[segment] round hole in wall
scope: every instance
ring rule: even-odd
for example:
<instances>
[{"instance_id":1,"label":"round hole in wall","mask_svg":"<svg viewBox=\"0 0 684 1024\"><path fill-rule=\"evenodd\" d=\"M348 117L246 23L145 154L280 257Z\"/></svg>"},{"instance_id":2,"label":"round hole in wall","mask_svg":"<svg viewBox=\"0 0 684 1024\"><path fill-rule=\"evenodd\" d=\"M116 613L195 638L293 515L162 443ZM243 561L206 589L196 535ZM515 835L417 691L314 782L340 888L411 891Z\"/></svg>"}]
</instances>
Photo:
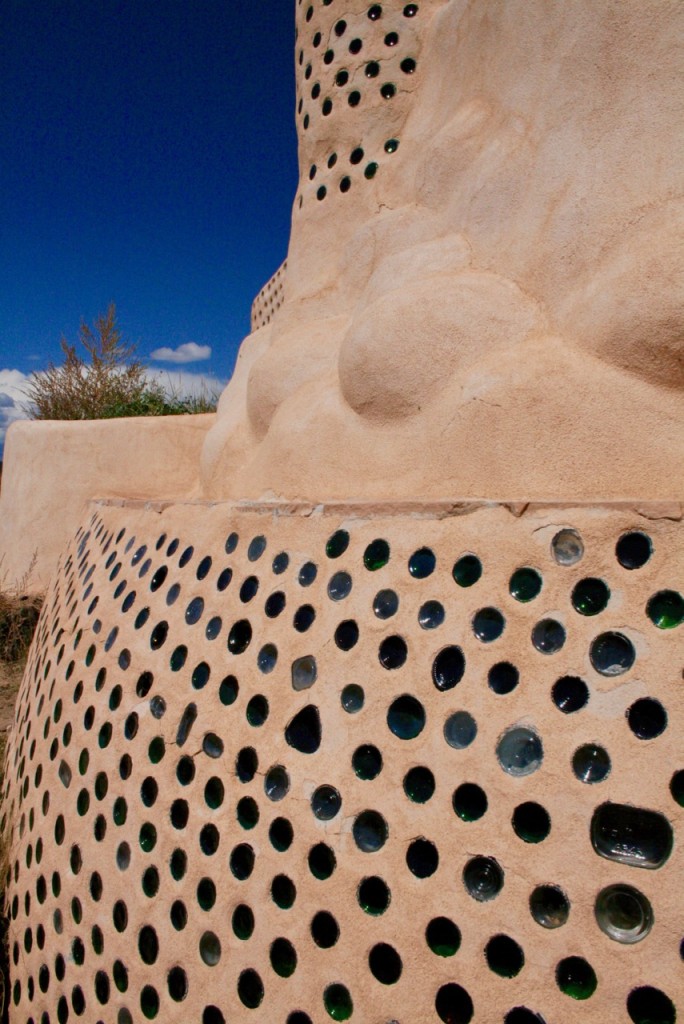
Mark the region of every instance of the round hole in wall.
<instances>
[{"instance_id":1,"label":"round hole in wall","mask_svg":"<svg viewBox=\"0 0 684 1024\"><path fill-rule=\"evenodd\" d=\"M295 885L290 878L283 874L279 874L274 877L271 886L271 895L274 903L281 909L286 910L291 909L295 902L297 893Z\"/></svg>"},{"instance_id":2,"label":"round hole in wall","mask_svg":"<svg viewBox=\"0 0 684 1024\"><path fill-rule=\"evenodd\" d=\"M418 614L418 620L420 627L427 630L437 628L443 624L445 616L444 606L438 601L434 600L430 600L421 605Z\"/></svg>"},{"instance_id":3,"label":"round hole in wall","mask_svg":"<svg viewBox=\"0 0 684 1024\"><path fill-rule=\"evenodd\" d=\"M636 656L634 648L630 640L620 632L607 632L599 635L592 642L590 649L590 660L595 670L604 676L615 676L625 673L633 666Z\"/></svg>"},{"instance_id":4,"label":"round hole in wall","mask_svg":"<svg viewBox=\"0 0 684 1024\"><path fill-rule=\"evenodd\" d=\"M349 1019L353 1013L353 1001L350 993L347 987L340 983L336 983L328 985L324 992L323 999L325 1010L331 1018L336 1021L344 1021Z\"/></svg>"},{"instance_id":5,"label":"round hole in wall","mask_svg":"<svg viewBox=\"0 0 684 1024\"><path fill-rule=\"evenodd\" d=\"M464 749L472 744L477 735L477 723L470 713L464 710L455 712L447 718L443 729L444 737L449 746L456 749Z\"/></svg>"},{"instance_id":6,"label":"round hole in wall","mask_svg":"<svg viewBox=\"0 0 684 1024\"><path fill-rule=\"evenodd\" d=\"M574 586L571 598L573 607L576 611L585 616L593 616L601 613L607 607L610 597L610 591L606 583L601 579L593 577L588 577L581 580Z\"/></svg>"},{"instance_id":7,"label":"round hole in wall","mask_svg":"<svg viewBox=\"0 0 684 1024\"><path fill-rule=\"evenodd\" d=\"M684 620L684 597L678 592L671 590L662 590L653 595L649 600L646 607L646 613L655 626L661 629L671 629L681 625Z\"/></svg>"},{"instance_id":8,"label":"round hole in wall","mask_svg":"<svg viewBox=\"0 0 684 1024\"><path fill-rule=\"evenodd\" d=\"M341 703L344 710L351 714L356 714L363 708L365 700L365 695L362 687L356 684L350 684L343 688L341 695Z\"/></svg>"},{"instance_id":9,"label":"round hole in wall","mask_svg":"<svg viewBox=\"0 0 684 1024\"><path fill-rule=\"evenodd\" d=\"M313 846L310 850L308 856L308 864L312 875L319 880L326 880L334 873L336 866L336 859L333 850L324 843L321 842Z\"/></svg>"},{"instance_id":10,"label":"round hole in wall","mask_svg":"<svg viewBox=\"0 0 684 1024\"><path fill-rule=\"evenodd\" d=\"M595 906L595 918L601 930L612 939L623 944L632 944L642 941L649 933L653 925L654 918L650 902L640 891L629 885L622 883L617 883L604 888L597 896Z\"/></svg>"},{"instance_id":11,"label":"round hole in wall","mask_svg":"<svg viewBox=\"0 0 684 1024\"><path fill-rule=\"evenodd\" d=\"M667 712L660 702L652 698L640 698L631 705L626 713L628 724L634 735L640 740L651 740L661 735L667 727L668 721Z\"/></svg>"},{"instance_id":12,"label":"round hole in wall","mask_svg":"<svg viewBox=\"0 0 684 1024\"><path fill-rule=\"evenodd\" d=\"M324 949L332 948L338 942L340 931L337 922L332 914L326 911L320 911L314 915L311 922L310 929L312 937L317 946Z\"/></svg>"},{"instance_id":13,"label":"round hole in wall","mask_svg":"<svg viewBox=\"0 0 684 1024\"><path fill-rule=\"evenodd\" d=\"M293 625L296 630L301 633L306 632L311 626L315 620L316 616L315 609L310 604L306 604L299 607L296 612L293 619Z\"/></svg>"},{"instance_id":14,"label":"round hole in wall","mask_svg":"<svg viewBox=\"0 0 684 1024\"><path fill-rule=\"evenodd\" d=\"M233 912L232 919L232 925L233 931L237 938L243 941L247 941L253 933L255 924L254 914L249 906L245 904L239 904Z\"/></svg>"},{"instance_id":15,"label":"round hole in wall","mask_svg":"<svg viewBox=\"0 0 684 1024\"><path fill-rule=\"evenodd\" d=\"M439 862L439 854L436 845L432 842L424 838L419 838L411 841L406 854L406 862L409 869L414 876L421 879L429 877L437 870Z\"/></svg>"},{"instance_id":16,"label":"round hole in wall","mask_svg":"<svg viewBox=\"0 0 684 1024\"><path fill-rule=\"evenodd\" d=\"M559 988L563 993L577 1000L584 1000L590 998L595 992L597 985L597 979L594 969L584 958L577 956L570 956L561 960L556 967L556 981Z\"/></svg>"},{"instance_id":17,"label":"round hole in wall","mask_svg":"<svg viewBox=\"0 0 684 1024\"><path fill-rule=\"evenodd\" d=\"M501 636L505 628L505 619L503 615L497 608L491 607L486 607L477 611L472 621L472 628L475 635L481 642L486 643L492 642Z\"/></svg>"},{"instance_id":18,"label":"round hole in wall","mask_svg":"<svg viewBox=\"0 0 684 1024\"><path fill-rule=\"evenodd\" d=\"M463 880L466 890L471 897L479 902L485 902L493 899L500 893L504 883L504 874L502 869L494 858L483 856L475 856L468 861L463 871Z\"/></svg>"},{"instance_id":19,"label":"round hole in wall","mask_svg":"<svg viewBox=\"0 0 684 1024\"><path fill-rule=\"evenodd\" d=\"M518 975L524 966L524 954L522 949L516 941L507 935L500 934L492 937L485 946L485 959L491 971L504 978L512 978Z\"/></svg>"},{"instance_id":20,"label":"round hole in wall","mask_svg":"<svg viewBox=\"0 0 684 1024\"><path fill-rule=\"evenodd\" d=\"M509 591L512 597L522 603L527 603L535 599L541 591L543 582L541 576L535 569L528 567L523 567L516 570L511 577L509 581Z\"/></svg>"},{"instance_id":21,"label":"round hole in wall","mask_svg":"<svg viewBox=\"0 0 684 1024\"><path fill-rule=\"evenodd\" d=\"M515 834L526 843L539 843L546 839L550 833L551 827L551 819L545 808L537 802L529 801L517 806L513 812L512 823Z\"/></svg>"},{"instance_id":22,"label":"round hole in wall","mask_svg":"<svg viewBox=\"0 0 684 1024\"><path fill-rule=\"evenodd\" d=\"M488 684L491 690L498 695L505 695L513 691L517 686L519 682L519 671L515 666L508 662L500 662L495 664L489 669L488 676Z\"/></svg>"},{"instance_id":23,"label":"round hole in wall","mask_svg":"<svg viewBox=\"0 0 684 1024\"><path fill-rule=\"evenodd\" d=\"M379 812L372 810L365 810L355 818L352 831L357 847L364 852L369 853L375 852L383 847L389 835L387 823Z\"/></svg>"},{"instance_id":24,"label":"round hole in wall","mask_svg":"<svg viewBox=\"0 0 684 1024\"><path fill-rule=\"evenodd\" d=\"M368 781L376 778L381 773L383 762L381 752L377 747L371 744L365 744L357 748L352 756L352 766L354 771L358 778Z\"/></svg>"},{"instance_id":25,"label":"round hole in wall","mask_svg":"<svg viewBox=\"0 0 684 1024\"><path fill-rule=\"evenodd\" d=\"M406 641L400 636L394 635L385 638L381 643L379 649L379 659L384 668L391 670L399 669L406 662L408 651Z\"/></svg>"},{"instance_id":26,"label":"round hole in wall","mask_svg":"<svg viewBox=\"0 0 684 1024\"><path fill-rule=\"evenodd\" d=\"M359 638L359 628L357 624L354 620L345 620L337 626L334 636L335 643L338 648L343 651L349 651L355 646Z\"/></svg>"},{"instance_id":27,"label":"round hole in wall","mask_svg":"<svg viewBox=\"0 0 684 1024\"><path fill-rule=\"evenodd\" d=\"M255 728L263 725L267 720L269 713L269 705L267 699L262 695L258 694L251 698L246 707L246 717L249 724Z\"/></svg>"},{"instance_id":28,"label":"round hole in wall","mask_svg":"<svg viewBox=\"0 0 684 1024\"><path fill-rule=\"evenodd\" d=\"M368 957L369 967L373 975L381 984L388 985L396 984L402 974L403 966L401 958L395 949L387 943L378 943L371 950Z\"/></svg>"},{"instance_id":29,"label":"round hole in wall","mask_svg":"<svg viewBox=\"0 0 684 1024\"><path fill-rule=\"evenodd\" d=\"M431 575L435 570L436 566L436 557L431 549L424 547L417 550L410 556L408 564L409 574L416 579L424 579Z\"/></svg>"},{"instance_id":30,"label":"round hole in wall","mask_svg":"<svg viewBox=\"0 0 684 1024\"><path fill-rule=\"evenodd\" d=\"M275 802L281 801L288 794L290 787L290 781L289 776L285 768L281 765L275 765L267 772L264 782L264 790L268 798Z\"/></svg>"},{"instance_id":31,"label":"round hole in wall","mask_svg":"<svg viewBox=\"0 0 684 1024\"><path fill-rule=\"evenodd\" d=\"M674 773L670 781L670 792L675 802L684 808L684 770L679 770Z\"/></svg>"},{"instance_id":32,"label":"round hole in wall","mask_svg":"<svg viewBox=\"0 0 684 1024\"><path fill-rule=\"evenodd\" d=\"M455 645L451 645L441 649L433 661L432 670L433 683L438 690L444 691L454 688L461 680L465 670L465 659L461 648Z\"/></svg>"},{"instance_id":33,"label":"round hole in wall","mask_svg":"<svg viewBox=\"0 0 684 1024\"><path fill-rule=\"evenodd\" d=\"M532 631L531 637L533 645L540 653L547 655L552 655L561 650L565 643L566 639L566 632L562 624L556 620L551 618L546 618L539 621L534 627Z\"/></svg>"},{"instance_id":34,"label":"round hole in wall","mask_svg":"<svg viewBox=\"0 0 684 1024\"><path fill-rule=\"evenodd\" d=\"M596 744L586 744L579 747L575 752L572 759L573 772L578 780L587 784L594 784L602 782L609 775L611 768L611 762L608 752L602 747Z\"/></svg>"},{"instance_id":35,"label":"round hole in wall","mask_svg":"<svg viewBox=\"0 0 684 1024\"><path fill-rule=\"evenodd\" d=\"M664 992L652 986L641 986L632 990L627 999L627 1010L633 1024L675 1024L677 1016L674 1003Z\"/></svg>"},{"instance_id":36,"label":"round hole in wall","mask_svg":"<svg viewBox=\"0 0 684 1024\"><path fill-rule=\"evenodd\" d=\"M446 1024L468 1024L472 1021L474 1010L472 999L466 990L456 983L452 982L441 986L436 995L435 1006L439 1019ZM417 5L409 5L405 9L405 13L408 8L417 7Z\"/></svg>"},{"instance_id":37,"label":"round hole in wall","mask_svg":"<svg viewBox=\"0 0 684 1024\"><path fill-rule=\"evenodd\" d=\"M273 847L279 852L286 852L291 846L294 836L294 831L290 822L285 818L280 817L273 820L269 828L269 839Z\"/></svg>"},{"instance_id":38,"label":"round hole in wall","mask_svg":"<svg viewBox=\"0 0 684 1024\"><path fill-rule=\"evenodd\" d=\"M248 844L242 843L235 847L232 852L230 858L230 867L233 874L237 879L243 881L250 877L253 870L255 858L254 850Z\"/></svg>"},{"instance_id":39,"label":"round hole in wall","mask_svg":"<svg viewBox=\"0 0 684 1024\"><path fill-rule=\"evenodd\" d=\"M552 698L556 707L565 714L572 714L585 707L589 699L589 690L586 684L581 678L573 676L563 676L557 680L552 689Z\"/></svg>"},{"instance_id":40,"label":"round hole in wall","mask_svg":"<svg viewBox=\"0 0 684 1024\"><path fill-rule=\"evenodd\" d=\"M540 885L535 888L530 896L529 903L531 915L538 924L547 929L554 929L562 926L567 922L570 908L569 902L565 894L557 885Z\"/></svg>"},{"instance_id":41,"label":"round hole in wall","mask_svg":"<svg viewBox=\"0 0 684 1024\"><path fill-rule=\"evenodd\" d=\"M377 876L372 876L364 879L360 884L357 891L357 899L360 907L368 914L372 916L380 916L388 909L391 899L391 893L383 879Z\"/></svg>"},{"instance_id":42,"label":"round hole in wall","mask_svg":"<svg viewBox=\"0 0 684 1024\"><path fill-rule=\"evenodd\" d=\"M337 789L329 785L321 785L314 792L311 798L311 805L314 815L318 820L325 821L331 820L339 813L342 803L342 799Z\"/></svg>"},{"instance_id":43,"label":"round hole in wall","mask_svg":"<svg viewBox=\"0 0 684 1024\"><path fill-rule=\"evenodd\" d=\"M433 774L428 767L420 766L415 766L408 771L404 778L403 783L404 792L412 802L421 804L429 801L435 793L435 779Z\"/></svg>"},{"instance_id":44,"label":"round hole in wall","mask_svg":"<svg viewBox=\"0 0 684 1024\"><path fill-rule=\"evenodd\" d=\"M425 937L428 946L432 952L441 957L450 957L455 955L461 944L461 933L459 927L446 917L438 917L431 920L426 929Z\"/></svg>"},{"instance_id":45,"label":"round hole in wall","mask_svg":"<svg viewBox=\"0 0 684 1024\"><path fill-rule=\"evenodd\" d=\"M416 738L423 730L426 720L425 711L421 703L415 698L408 694L404 694L395 700L388 709L387 722L391 732L400 739L408 740Z\"/></svg>"},{"instance_id":46,"label":"round hole in wall","mask_svg":"<svg viewBox=\"0 0 684 1024\"><path fill-rule=\"evenodd\" d=\"M515 727L506 731L499 740L497 746L497 758L502 769L508 774L519 777L529 775L539 768L543 759L543 749L540 737L531 729L524 727Z\"/></svg>"},{"instance_id":47,"label":"round hole in wall","mask_svg":"<svg viewBox=\"0 0 684 1024\"><path fill-rule=\"evenodd\" d=\"M478 582L482 575L482 564L479 558L472 554L467 554L460 557L454 565L452 572L453 578L458 585L464 588L469 588Z\"/></svg>"},{"instance_id":48,"label":"round hole in wall","mask_svg":"<svg viewBox=\"0 0 684 1024\"><path fill-rule=\"evenodd\" d=\"M581 537L577 531L571 528L566 528L556 533L551 544L551 552L557 564L568 567L577 564L582 558L584 554L584 545Z\"/></svg>"},{"instance_id":49,"label":"round hole in wall","mask_svg":"<svg viewBox=\"0 0 684 1024\"><path fill-rule=\"evenodd\" d=\"M617 542L615 551L617 559L620 565L629 570L639 569L645 565L651 557L653 548L650 538L641 531L631 531L623 535Z\"/></svg>"},{"instance_id":50,"label":"round hole in wall","mask_svg":"<svg viewBox=\"0 0 684 1024\"><path fill-rule=\"evenodd\" d=\"M373 609L375 616L382 620L385 620L395 615L399 607L399 598L395 591L389 589L385 589L378 592L375 597L373 603Z\"/></svg>"},{"instance_id":51,"label":"round hole in wall","mask_svg":"<svg viewBox=\"0 0 684 1024\"><path fill-rule=\"evenodd\" d=\"M452 798L452 805L457 816L466 822L473 822L478 820L486 813L488 806L488 800L485 792L477 783L462 783L455 791Z\"/></svg>"}]
</instances>

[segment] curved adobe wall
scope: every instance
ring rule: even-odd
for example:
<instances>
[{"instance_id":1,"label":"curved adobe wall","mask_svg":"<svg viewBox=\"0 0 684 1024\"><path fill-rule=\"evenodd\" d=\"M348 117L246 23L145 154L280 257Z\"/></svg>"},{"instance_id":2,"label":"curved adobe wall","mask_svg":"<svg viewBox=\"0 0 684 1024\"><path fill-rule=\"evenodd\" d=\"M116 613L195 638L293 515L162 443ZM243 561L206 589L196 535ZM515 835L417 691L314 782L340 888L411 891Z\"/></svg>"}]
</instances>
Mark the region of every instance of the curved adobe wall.
<instances>
[{"instance_id":1,"label":"curved adobe wall","mask_svg":"<svg viewBox=\"0 0 684 1024\"><path fill-rule=\"evenodd\" d=\"M285 279L287 267L287 261L285 261L259 292L252 304L251 311L251 330L255 331L269 323L276 314L282 304L284 297Z\"/></svg>"},{"instance_id":2,"label":"curved adobe wall","mask_svg":"<svg viewBox=\"0 0 684 1024\"><path fill-rule=\"evenodd\" d=\"M70 546L46 604L18 706L5 791L5 823L10 825L12 1024L267 1021L470 1024L673 1024L682 1014L682 646L684 611L680 504L605 503L604 498L681 498L681 397L675 198L682 164L672 157L677 104L674 39L684 8L671 0L559 4L536 0L385 2L306 0L298 6L302 180L294 214L285 298L276 318L250 335L203 450L205 493L234 496L233 503L97 506ZM446 494L521 497L517 504L428 502ZM383 98L384 66L403 87ZM265 494L287 496L269 504L244 501Z\"/></svg>"},{"instance_id":3,"label":"curved adobe wall","mask_svg":"<svg viewBox=\"0 0 684 1024\"><path fill-rule=\"evenodd\" d=\"M339 196L354 192L356 212L364 207L356 191L374 198L366 183L374 179L400 147L402 131L411 108L411 99L416 83L427 20L433 10L442 5L443 0L430 0L426 3L368 3L364 1L343 5L304 3L297 6L296 68L297 72L297 121L299 137L300 185L295 202L295 223L305 216L316 216L319 212L309 208L319 202L328 204L320 209L328 218L344 216L348 206L329 207Z\"/></svg>"},{"instance_id":4,"label":"curved adobe wall","mask_svg":"<svg viewBox=\"0 0 684 1024\"><path fill-rule=\"evenodd\" d=\"M678 0L583 0L553 5L543 0L427 0L418 3L304 0L298 5L296 54L300 181L293 211L285 300L276 320L246 338L217 423L205 443L201 473L206 496L324 500L442 497L453 493L477 497L593 500L681 497L683 324L682 142L671 126L682 122L681 55L684 9Z\"/></svg>"},{"instance_id":5,"label":"curved adobe wall","mask_svg":"<svg viewBox=\"0 0 684 1024\"><path fill-rule=\"evenodd\" d=\"M46 603L20 698L9 755L4 811L16 827L10 853L12 1024L70 1020L207 1024L256 1020L292 1024L330 1021L545 1024L673 1022L681 1010L683 766L681 762L682 544L676 509L620 507L510 508L492 505L403 509L173 506L160 510L99 505L76 535Z\"/></svg>"}]
</instances>

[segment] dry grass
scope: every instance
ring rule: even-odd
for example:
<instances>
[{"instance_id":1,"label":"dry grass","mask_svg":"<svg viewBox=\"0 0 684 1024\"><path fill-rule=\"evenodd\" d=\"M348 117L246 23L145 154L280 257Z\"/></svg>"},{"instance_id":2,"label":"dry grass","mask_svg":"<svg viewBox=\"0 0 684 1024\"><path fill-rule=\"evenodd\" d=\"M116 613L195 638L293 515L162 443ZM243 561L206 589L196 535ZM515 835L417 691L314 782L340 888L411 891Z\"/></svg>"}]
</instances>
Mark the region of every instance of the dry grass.
<instances>
[{"instance_id":1,"label":"dry grass","mask_svg":"<svg viewBox=\"0 0 684 1024\"><path fill-rule=\"evenodd\" d=\"M25 577L11 586L7 585L5 576L0 573L0 793L4 787L5 757L8 734L13 718L15 705L29 650L38 620L42 601L40 597L26 594L29 577L33 569L35 558ZM10 967L7 929L9 924L4 896L4 888L9 870L11 822L6 822L4 831L0 836L0 1021L4 1024L7 1020L10 985ZM0 804L0 819L3 809Z\"/></svg>"},{"instance_id":2,"label":"dry grass","mask_svg":"<svg viewBox=\"0 0 684 1024\"><path fill-rule=\"evenodd\" d=\"M106 313L97 317L93 328L82 322L79 331L80 350L63 338L60 343L64 360L61 365L49 364L46 370L33 373L25 391L28 404L26 411L32 418L43 420L82 420L139 416L159 416L215 412L219 395L204 391L198 395L183 398L178 394L168 393L159 381L151 380L143 362L135 356L135 346L125 343L117 326L115 305L111 303Z\"/></svg>"},{"instance_id":3,"label":"dry grass","mask_svg":"<svg viewBox=\"0 0 684 1024\"><path fill-rule=\"evenodd\" d=\"M25 661L39 617L43 599L36 595L27 594L29 580L35 566L35 554L24 577L11 586L7 585L6 576L2 574L2 559L0 559L0 661L8 665L15 665L19 662Z\"/></svg>"}]
</instances>

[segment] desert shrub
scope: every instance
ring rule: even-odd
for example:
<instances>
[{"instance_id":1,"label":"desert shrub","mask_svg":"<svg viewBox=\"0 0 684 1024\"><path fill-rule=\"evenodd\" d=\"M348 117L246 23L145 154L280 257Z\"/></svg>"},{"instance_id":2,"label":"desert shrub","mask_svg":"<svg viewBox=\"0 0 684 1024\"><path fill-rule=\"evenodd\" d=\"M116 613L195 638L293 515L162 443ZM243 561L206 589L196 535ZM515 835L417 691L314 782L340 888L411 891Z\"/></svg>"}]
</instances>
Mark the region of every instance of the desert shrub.
<instances>
[{"instance_id":1,"label":"desert shrub","mask_svg":"<svg viewBox=\"0 0 684 1024\"><path fill-rule=\"evenodd\" d=\"M79 342L85 357L63 337L60 344L65 359L62 365L49 364L47 369L33 374L26 389L26 396L30 404L27 410L33 419L58 420L102 419L120 417L171 415L215 411L218 396L207 393L199 397L181 398L176 395L169 396L158 381L150 381L144 364L135 357L135 346L124 342L117 326L115 305L111 303L106 313L96 319L92 328L83 322L79 329Z\"/></svg>"},{"instance_id":2,"label":"desert shrub","mask_svg":"<svg viewBox=\"0 0 684 1024\"><path fill-rule=\"evenodd\" d=\"M0 660L11 665L21 662L26 659L38 621L43 600L42 596L28 593L30 579L35 567L36 557L35 553L23 577L10 585L7 579L7 574L2 572L2 558L0 558Z\"/></svg>"},{"instance_id":3,"label":"desert shrub","mask_svg":"<svg viewBox=\"0 0 684 1024\"><path fill-rule=\"evenodd\" d=\"M40 614L41 598L34 596L14 596L0 591L0 660L12 664L23 660L27 655Z\"/></svg>"}]
</instances>

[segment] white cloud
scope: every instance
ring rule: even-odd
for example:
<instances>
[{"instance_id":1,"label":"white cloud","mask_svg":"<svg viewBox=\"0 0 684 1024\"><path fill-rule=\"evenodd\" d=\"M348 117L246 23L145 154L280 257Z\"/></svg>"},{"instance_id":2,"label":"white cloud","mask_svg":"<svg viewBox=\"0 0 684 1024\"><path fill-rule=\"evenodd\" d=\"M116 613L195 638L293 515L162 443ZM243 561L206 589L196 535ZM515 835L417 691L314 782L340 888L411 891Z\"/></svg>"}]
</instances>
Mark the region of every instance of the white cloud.
<instances>
[{"instance_id":1,"label":"white cloud","mask_svg":"<svg viewBox=\"0 0 684 1024\"><path fill-rule=\"evenodd\" d=\"M206 360L210 358L212 353L212 348L208 345L200 345L194 342L188 342L180 345L175 349L164 347L156 349L151 353L151 358L156 361L169 362L178 364L182 364Z\"/></svg>"},{"instance_id":2,"label":"white cloud","mask_svg":"<svg viewBox=\"0 0 684 1024\"><path fill-rule=\"evenodd\" d=\"M148 379L161 385L169 396L183 397L219 397L228 382L216 377L212 374L194 373L190 371L182 370L167 371L148 369L146 373Z\"/></svg>"},{"instance_id":3,"label":"white cloud","mask_svg":"<svg viewBox=\"0 0 684 1024\"><path fill-rule=\"evenodd\" d=\"M165 371L149 369L145 372L149 380L160 383L170 397L203 397L217 400L226 385L227 381L216 377L212 374L195 373L184 370ZM24 391L30 380L30 376L18 370L8 369L0 369L0 461L2 458L6 433L9 426L13 421L29 418L27 409L29 403Z\"/></svg>"},{"instance_id":4,"label":"white cloud","mask_svg":"<svg viewBox=\"0 0 684 1024\"><path fill-rule=\"evenodd\" d=\"M16 420L29 418L26 408L29 404L25 393L25 388L29 381L29 376L18 370L6 369L0 369L0 459L2 455L6 433L10 424Z\"/></svg>"}]
</instances>

